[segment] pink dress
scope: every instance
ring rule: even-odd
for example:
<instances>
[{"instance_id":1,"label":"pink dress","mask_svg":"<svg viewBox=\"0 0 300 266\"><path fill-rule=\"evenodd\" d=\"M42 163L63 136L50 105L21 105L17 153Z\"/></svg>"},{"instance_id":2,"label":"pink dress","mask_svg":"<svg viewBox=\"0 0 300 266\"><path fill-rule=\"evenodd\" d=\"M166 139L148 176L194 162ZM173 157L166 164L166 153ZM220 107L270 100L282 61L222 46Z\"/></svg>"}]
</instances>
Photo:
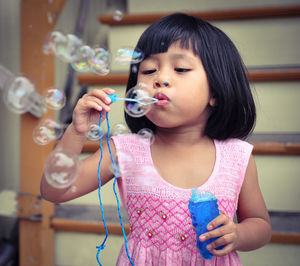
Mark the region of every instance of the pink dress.
<instances>
[{"instance_id":1,"label":"pink dress","mask_svg":"<svg viewBox=\"0 0 300 266\"><path fill-rule=\"evenodd\" d=\"M122 177L118 178L118 184L123 205L127 210L130 226L130 233L127 238L130 257L136 266L140 266L187 265L219 265L223 266L236 265L242 265L236 250L223 257L214 256L210 261L202 258L196 246L196 235L192 225L188 207L188 202L191 196L191 189L184 189L176 187L166 182L159 174L153 164L150 147L150 142L134 134L112 137L117 151L119 169ZM226 141L214 141L216 152L216 158L213 172L207 181L198 188L199 192L208 191L212 192L217 198L220 211L224 211L233 220L237 207L238 198L252 149L252 145L237 139L231 139ZM117 266L131 265L126 253L124 244L118 257Z\"/></svg>"}]
</instances>

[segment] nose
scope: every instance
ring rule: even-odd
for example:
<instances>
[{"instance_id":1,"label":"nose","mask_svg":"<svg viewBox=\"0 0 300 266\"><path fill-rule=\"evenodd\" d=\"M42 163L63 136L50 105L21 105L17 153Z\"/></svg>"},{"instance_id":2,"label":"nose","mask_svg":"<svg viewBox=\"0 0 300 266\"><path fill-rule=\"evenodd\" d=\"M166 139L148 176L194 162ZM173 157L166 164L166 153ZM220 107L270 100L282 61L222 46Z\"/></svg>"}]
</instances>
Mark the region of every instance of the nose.
<instances>
[{"instance_id":1,"label":"nose","mask_svg":"<svg viewBox=\"0 0 300 266\"><path fill-rule=\"evenodd\" d=\"M154 79L154 88L170 87L171 85L170 81L170 77L169 77L166 75L161 75L159 72L158 74Z\"/></svg>"}]
</instances>

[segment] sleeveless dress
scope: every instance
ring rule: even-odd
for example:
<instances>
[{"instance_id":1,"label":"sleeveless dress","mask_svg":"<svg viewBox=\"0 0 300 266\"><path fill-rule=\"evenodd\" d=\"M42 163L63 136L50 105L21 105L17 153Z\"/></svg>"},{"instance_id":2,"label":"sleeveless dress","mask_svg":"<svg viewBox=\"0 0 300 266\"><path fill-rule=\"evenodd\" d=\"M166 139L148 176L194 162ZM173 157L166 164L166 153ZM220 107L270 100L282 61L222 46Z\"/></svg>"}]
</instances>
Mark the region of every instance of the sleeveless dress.
<instances>
[{"instance_id":1,"label":"sleeveless dress","mask_svg":"<svg viewBox=\"0 0 300 266\"><path fill-rule=\"evenodd\" d=\"M127 211L130 225L130 233L127 237L129 254L135 266L157 266L172 265L176 266L199 265L219 265L223 266L242 265L237 253L233 251L225 256L219 257L215 256L210 260L205 260L200 254L196 246L196 234L193 228L188 207L188 203L191 196L191 189L178 188L165 181L159 174L153 164L149 139L145 139L135 134L129 134L112 137L116 148L118 165L121 176L117 179L121 200ZM236 139L230 139L225 141L214 140L216 151L216 156L214 168L208 180L198 188L199 193L206 191L213 193L218 198L219 211L225 211L227 216L233 219L237 208L239 194L252 150L252 145L244 141ZM123 266L131 265L126 253L125 247L123 244L118 258L117 265Z\"/></svg>"}]
</instances>

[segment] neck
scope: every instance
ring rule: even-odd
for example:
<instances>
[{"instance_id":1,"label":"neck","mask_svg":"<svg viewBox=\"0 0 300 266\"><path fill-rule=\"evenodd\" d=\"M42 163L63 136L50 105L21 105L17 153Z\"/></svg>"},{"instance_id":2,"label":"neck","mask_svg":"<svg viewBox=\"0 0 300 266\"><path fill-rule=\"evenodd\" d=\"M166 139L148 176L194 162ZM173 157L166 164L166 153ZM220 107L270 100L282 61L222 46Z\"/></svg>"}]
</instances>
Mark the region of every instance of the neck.
<instances>
[{"instance_id":1,"label":"neck","mask_svg":"<svg viewBox=\"0 0 300 266\"><path fill-rule=\"evenodd\" d=\"M209 137L203 135L203 130L200 129L196 127L186 127L184 128L177 129L171 128L173 129L163 128L157 128L155 136L155 141L157 144L164 145L180 145L184 144L186 146L190 146L201 143L204 143L208 141L211 141Z\"/></svg>"}]
</instances>

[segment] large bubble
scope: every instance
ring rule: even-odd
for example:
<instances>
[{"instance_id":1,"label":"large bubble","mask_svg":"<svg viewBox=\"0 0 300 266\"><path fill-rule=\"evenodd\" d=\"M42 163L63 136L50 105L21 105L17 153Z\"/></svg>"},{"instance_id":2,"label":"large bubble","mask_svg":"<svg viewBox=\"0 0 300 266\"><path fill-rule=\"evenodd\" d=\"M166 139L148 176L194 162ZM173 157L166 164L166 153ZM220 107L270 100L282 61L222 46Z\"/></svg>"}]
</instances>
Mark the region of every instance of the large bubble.
<instances>
[{"instance_id":1,"label":"large bubble","mask_svg":"<svg viewBox=\"0 0 300 266\"><path fill-rule=\"evenodd\" d=\"M54 31L50 33L49 33L47 37L46 41L43 47L43 52L46 54L56 54L61 47L66 47L67 45L67 38L62 32L58 31Z\"/></svg>"},{"instance_id":2,"label":"large bubble","mask_svg":"<svg viewBox=\"0 0 300 266\"><path fill-rule=\"evenodd\" d=\"M66 46L61 46L59 50L57 51L56 56L62 60L63 61L69 63L71 63L77 60L78 58L78 50L82 45L82 41L75 35L71 34L67 34L67 41Z\"/></svg>"},{"instance_id":3,"label":"large bubble","mask_svg":"<svg viewBox=\"0 0 300 266\"><path fill-rule=\"evenodd\" d=\"M103 137L104 133L102 129L100 132L99 128L100 129L98 124L91 124L88 131L86 132L86 136L88 140L92 141L96 141L100 140Z\"/></svg>"},{"instance_id":4,"label":"large bubble","mask_svg":"<svg viewBox=\"0 0 300 266\"><path fill-rule=\"evenodd\" d=\"M33 139L37 144L42 145L46 145L52 142L53 141L60 139L64 132L64 130L66 126L57 122L52 119L43 119L34 129L32 135Z\"/></svg>"},{"instance_id":5,"label":"large bubble","mask_svg":"<svg viewBox=\"0 0 300 266\"><path fill-rule=\"evenodd\" d=\"M30 108L31 106L29 100L30 102L30 96L34 91L35 93L35 85L31 79L23 75L17 77L4 86L3 98L4 102L9 110L15 113L20 114L26 113Z\"/></svg>"},{"instance_id":6,"label":"large bubble","mask_svg":"<svg viewBox=\"0 0 300 266\"><path fill-rule=\"evenodd\" d=\"M149 141L150 145L153 144L153 143L155 139L154 134L152 130L148 128L144 128L140 130L136 133L143 139L141 140Z\"/></svg>"},{"instance_id":7,"label":"large bubble","mask_svg":"<svg viewBox=\"0 0 300 266\"><path fill-rule=\"evenodd\" d=\"M92 48L88 45L84 45L81 39L79 39L76 35L70 34L65 35L61 32L57 31L52 31L48 36L43 48L45 54L54 54L58 58L65 62L70 63L74 70L78 72L90 72L94 73L98 75L107 75L110 71L110 53L103 48L98 47ZM136 60L137 56L136 54L132 57Z\"/></svg>"},{"instance_id":8,"label":"large bubble","mask_svg":"<svg viewBox=\"0 0 300 266\"><path fill-rule=\"evenodd\" d=\"M71 65L75 71L80 72L88 72L90 71L90 67L89 62L90 58L94 57L95 53L95 52L90 46L86 45L84 45L79 48L77 52L77 57Z\"/></svg>"},{"instance_id":9,"label":"large bubble","mask_svg":"<svg viewBox=\"0 0 300 266\"><path fill-rule=\"evenodd\" d=\"M125 110L128 115L132 117L141 117L145 115L151 108L152 105L156 100L151 97L148 91L147 87L142 84L138 84L138 85L130 89L126 94L127 101L126 99L125 102Z\"/></svg>"},{"instance_id":10,"label":"large bubble","mask_svg":"<svg viewBox=\"0 0 300 266\"><path fill-rule=\"evenodd\" d=\"M135 49L131 47L124 47L118 49L115 56L115 60L117 63L124 64L128 64L132 63L135 64L140 62L144 59L144 55L142 51L138 49Z\"/></svg>"},{"instance_id":11,"label":"large bubble","mask_svg":"<svg viewBox=\"0 0 300 266\"><path fill-rule=\"evenodd\" d=\"M48 36L43 48L44 53L49 54L53 54L63 61L68 63L72 63L78 60L78 50L82 45L82 40L77 37L76 35L72 34L68 34L66 35L61 32L57 31L52 31Z\"/></svg>"},{"instance_id":12,"label":"large bubble","mask_svg":"<svg viewBox=\"0 0 300 266\"><path fill-rule=\"evenodd\" d=\"M118 123L114 125L113 126L111 129L111 134L112 136L116 136L125 134L129 133L129 129L128 128L125 124L122 123Z\"/></svg>"},{"instance_id":13,"label":"large bubble","mask_svg":"<svg viewBox=\"0 0 300 266\"><path fill-rule=\"evenodd\" d=\"M46 107L50 109L57 110L59 110L63 108L66 102L66 98L64 92L61 91L52 87L49 87L43 95L44 102Z\"/></svg>"},{"instance_id":14,"label":"large bubble","mask_svg":"<svg viewBox=\"0 0 300 266\"><path fill-rule=\"evenodd\" d=\"M49 156L46 162L44 173L45 173L45 177L48 183L52 186L59 189L65 188L70 186L75 180L79 174L80 170L80 161L78 155L68 150L58 148L53 151Z\"/></svg>"},{"instance_id":15,"label":"large bubble","mask_svg":"<svg viewBox=\"0 0 300 266\"><path fill-rule=\"evenodd\" d=\"M107 75L110 71L110 55L108 51L103 48L96 48L95 47L93 56L89 57L88 61L90 69L90 71L98 75Z\"/></svg>"}]
</instances>

